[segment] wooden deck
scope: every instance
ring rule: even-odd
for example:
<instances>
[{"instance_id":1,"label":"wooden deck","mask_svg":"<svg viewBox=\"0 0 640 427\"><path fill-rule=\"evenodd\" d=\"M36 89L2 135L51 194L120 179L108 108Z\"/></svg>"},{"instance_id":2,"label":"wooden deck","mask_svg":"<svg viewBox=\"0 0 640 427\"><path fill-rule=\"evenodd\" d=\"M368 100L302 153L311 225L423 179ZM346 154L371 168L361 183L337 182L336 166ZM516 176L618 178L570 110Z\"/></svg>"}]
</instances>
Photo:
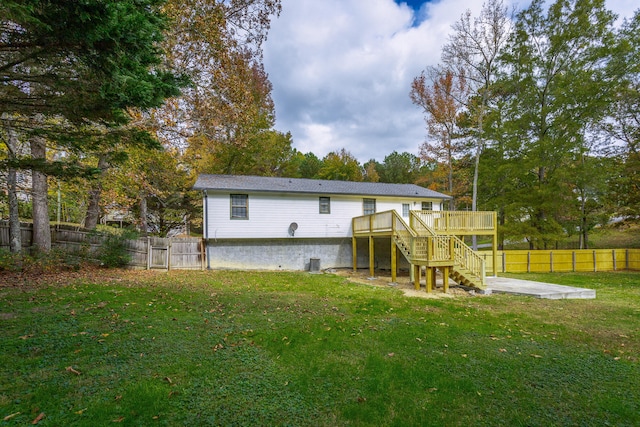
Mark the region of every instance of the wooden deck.
<instances>
[{"instance_id":1,"label":"wooden deck","mask_svg":"<svg viewBox=\"0 0 640 427\"><path fill-rule=\"evenodd\" d=\"M391 251L392 280L396 281L397 258L398 249L412 265L412 273L416 287L419 288L421 267L425 267L427 272L426 283L427 292L431 291L437 268L443 272L445 291L448 287L449 276L460 283L481 289L485 287L486 266L485 261L456 236L471 235L493 235L493 252L497 249L497 218L494 212L411 211L408 223L394 210L352 218L353 269L357 269L357 251L356 238L369 238L369 258L371 275L373 276L375 252L373 237L390 237L392 246ZM497 255L492 261L497 264ZM493 271L498 271L495 264Z\"/></svg>"}]
</instances>

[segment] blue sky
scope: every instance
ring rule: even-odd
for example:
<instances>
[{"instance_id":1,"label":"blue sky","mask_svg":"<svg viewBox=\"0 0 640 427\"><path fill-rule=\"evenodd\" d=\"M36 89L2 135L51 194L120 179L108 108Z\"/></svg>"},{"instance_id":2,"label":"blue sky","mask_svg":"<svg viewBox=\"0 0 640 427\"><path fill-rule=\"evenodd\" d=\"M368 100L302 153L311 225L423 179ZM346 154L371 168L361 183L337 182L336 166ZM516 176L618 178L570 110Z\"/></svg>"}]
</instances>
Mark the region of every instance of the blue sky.
<instances>
[{"instance_id":1,"label":"blue sky","mask_svg":"<svg viewBox=\"0 0 640 427\"><path fill-rule=\"evenodd\" d=\"M482 6L482 0L435 0L424 2L412 0L283 0L281 17L274 20L264 50L265 68L273 85L273 95L276 111L276 129L293 134L293 146L304 153L311 151L321 158L330 152L346 148L362 163L372 158L380 161L393 151L417 154L427 135L422 113L409 99L410 83L426 66L438 64L440 52L452 25L468 8L476 17ZM637 0L606 0L607 7L619 15L631 17L634 10L640 7ZM507 5L527 6L529 1L504 0Z\"/></svg>"},{"instance_id":2,"label":"blue sky","mask_svg":"<svg viewBox=\"0 0 640 427\"><path fill-rule=\"evenodd\" d=\"M404 3L406 4L410 7L415 10L419 10L420 8L423 4L428 2L429 1L411 0L396 0L394 1L398 4Z\"/></svg>"}]
</instances>

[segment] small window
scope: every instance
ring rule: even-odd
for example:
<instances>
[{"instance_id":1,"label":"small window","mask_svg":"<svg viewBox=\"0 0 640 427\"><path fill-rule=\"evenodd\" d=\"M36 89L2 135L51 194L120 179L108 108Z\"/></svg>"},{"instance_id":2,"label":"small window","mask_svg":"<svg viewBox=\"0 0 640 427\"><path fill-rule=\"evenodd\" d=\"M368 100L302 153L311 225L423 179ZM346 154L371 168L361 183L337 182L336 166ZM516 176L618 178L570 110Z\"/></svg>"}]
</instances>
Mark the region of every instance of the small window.
<instances>
[{"instance_id":1,"label":"small window","mask_svg":"<svg viewBox=\"0 0 640 427\"><path fill-rule=\"evenodd\" d=\"M407 217L409 217L410 205L411 204L402 204L402 216L406 218Z\"/></svg>"},{"instance_id":2,"label":"small window","mask_svg":"<svg viewBox=\"0 0 640 427\"><path fill-rule=\"evenodd\" d=\"M363 198L363 211L364 215L368 215L377 213L376 212L376 200L374 199L369 199L365 198L364 200Z\"/></svg>"},{"instance_id":3,"label":"small window","mask_svg":"<svg viewBox=\"0 0 640 427\"><path fill-rule=\"evenodd\" d=\"M330 197L319 197L319 213L322 214L330 214Z\"/></svg>"},{"instance_id":4,"label":"small window","mask_svg":"<svg viewBox=\"0 0 640 427\"><path fill-rule=\"evenodd\" d=\"M248 195L242 194L231 194L231 219L248 219Z\"/></svg>"},{"instance_id":5,"label":"small window","mask_svg":"<svg viewBox=\"0 0 640 427\"><path fill-rule=\"evenodd\" d=\"M422 206L421 207L423 211L428 210L433 210L433 202L422 202Z\"/></svg>"}]
</instances>

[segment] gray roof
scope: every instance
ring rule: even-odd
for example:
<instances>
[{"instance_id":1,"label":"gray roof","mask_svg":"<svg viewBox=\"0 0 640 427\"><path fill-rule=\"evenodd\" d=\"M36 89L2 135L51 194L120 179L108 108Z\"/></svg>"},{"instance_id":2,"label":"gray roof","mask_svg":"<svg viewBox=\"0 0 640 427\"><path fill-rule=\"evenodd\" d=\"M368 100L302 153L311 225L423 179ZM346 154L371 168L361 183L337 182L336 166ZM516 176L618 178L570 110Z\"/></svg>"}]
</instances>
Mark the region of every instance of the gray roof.
<instances>
[{"instance_id":1,"label":"gray roof","mask_svg":"<svg viewBox=\"0 0 640 427\"><path fill-rule=\"evenodd\" d=\"M256 192L289 193L304 193L334 195L357 195L426 198L451 199L450 196L413 184L399 184L322 180L291 178L250 176L200 174L193 188L199 190Z\"/></svg>"}]
</instances>

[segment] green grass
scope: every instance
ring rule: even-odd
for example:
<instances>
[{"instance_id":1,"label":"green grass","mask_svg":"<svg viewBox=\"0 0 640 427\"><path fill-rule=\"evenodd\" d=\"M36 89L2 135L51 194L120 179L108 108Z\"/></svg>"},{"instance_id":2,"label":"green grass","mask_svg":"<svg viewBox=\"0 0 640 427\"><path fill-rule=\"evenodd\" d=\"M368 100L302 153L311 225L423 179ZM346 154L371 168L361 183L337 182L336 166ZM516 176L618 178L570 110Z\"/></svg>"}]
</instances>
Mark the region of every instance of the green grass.
<instances>
[{"instance_id":1,"label":"green grass","mask_svg":"<svg viewBox=\"0 0 640 427\"><path fill-rule=\"evenodd\" d=\"M520 275L516 276L597 289L597 300L541 300L501 295L434 299L406 298L397 290L350 283L338 276L296 273L234 272L184 272L156 273L121 271L85 279L67 278L60 284L41 284L26 288L0 288L0 425L26 425L43 413L39 426L168 425L414 426L491 426L640 425L640 273L624 273Z\"/></svg>"}]
</instances>

